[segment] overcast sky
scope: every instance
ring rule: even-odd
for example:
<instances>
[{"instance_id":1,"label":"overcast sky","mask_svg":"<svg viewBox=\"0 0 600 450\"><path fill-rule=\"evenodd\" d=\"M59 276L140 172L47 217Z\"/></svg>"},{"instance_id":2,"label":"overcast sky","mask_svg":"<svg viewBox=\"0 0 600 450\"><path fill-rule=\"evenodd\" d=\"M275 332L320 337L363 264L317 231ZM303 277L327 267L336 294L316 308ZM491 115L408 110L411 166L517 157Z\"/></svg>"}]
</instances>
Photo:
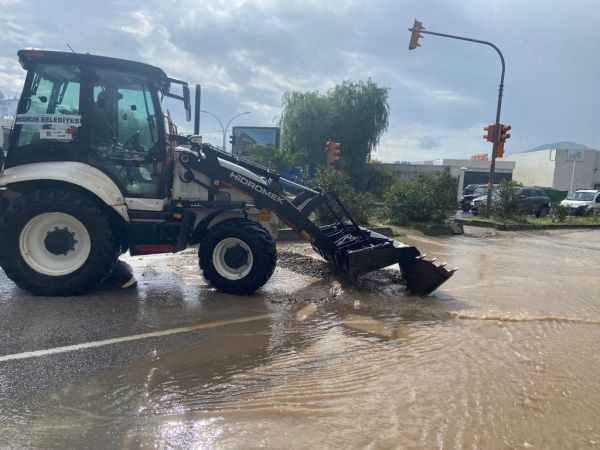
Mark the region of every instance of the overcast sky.
<instances>
[{"instance_id":1,"label":"overcast sky","mask_svg":"<svg viewBox=\"0 0 600 450\"><path fill-rule=\"evenodd\" d=\"M600 68L600 9L595 1L507 0L280 0L93 0L0 0L0 90L6 93L18 93L23 74L16 60L16 50L26 47L66 50L67 41L77 51L139 60L163 67L170 75L204 85L203 107L226 120L237 112L252 111L235 123L241 125L273 126L279 117L282 93L289 90L325 90L344 80L370 79L390 89L391 125L374 157L385 161L422 160L444 157L463 157L490 150L482 138L482 127L494 120L500 62L491 48L426 35L418 50L408 51L409 27L416 17L431 31L453 33L493 41L503 50L507 61L503 122L513 125L513 134L506 150L524 150L550 141L569 140L600 148L598 120ZM217 124L209 116L203 116L202 133L215 143L220 143Z\"/></svg>"}]
</instances>

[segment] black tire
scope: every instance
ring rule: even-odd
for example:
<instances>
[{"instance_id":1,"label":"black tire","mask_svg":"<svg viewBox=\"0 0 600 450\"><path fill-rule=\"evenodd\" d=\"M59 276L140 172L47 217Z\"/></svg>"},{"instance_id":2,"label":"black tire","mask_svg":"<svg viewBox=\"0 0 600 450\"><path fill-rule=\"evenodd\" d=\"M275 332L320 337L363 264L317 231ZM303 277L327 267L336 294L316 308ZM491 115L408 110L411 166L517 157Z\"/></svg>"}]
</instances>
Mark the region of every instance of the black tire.
<instances>
[{"instance_id":1,"label":"black tire","mask_svg":"<svg viewBox=\"0 0 600 450\"><path fill-rule=\"evenodd\" d=\"M119 248L114 235L109 218L104 210L94 199L76 191L65 189L47 189L28 192L13 201L4 215L0 227L0 235L3 241L0 247L0 264L9 278L21 288L36 295L51 296L66 296L84 294L96 288L111 273L119 254ZM47 275L35 270L24 259L21 253L20 237L27 224L34 218L46 213L63 213L76 218L85 228L89 236L90 250L86 260L78 269L68 274L57 276ZM48 249L47 238L45 244Z\"/></svg>"},{"instance_id":2,"label":"black tire","mask_svg":"<svg viewBox=\"0 0 600 450\"><path fill-rule=\"evenodd\" d=\"M277 259L276 245L268 231L258 223L243 219L231 219L223 222L211 228L200 244L200 266L204 276L215 288L224 292L239 295L248 295L253 293L267 282L275 270ZM218 244L228 238L235 238L243 242L251 250L253 260L248 274L236 280L229 279L222 275L215 266L213 260L213 255Z\"/></svg>"}]
</instances>

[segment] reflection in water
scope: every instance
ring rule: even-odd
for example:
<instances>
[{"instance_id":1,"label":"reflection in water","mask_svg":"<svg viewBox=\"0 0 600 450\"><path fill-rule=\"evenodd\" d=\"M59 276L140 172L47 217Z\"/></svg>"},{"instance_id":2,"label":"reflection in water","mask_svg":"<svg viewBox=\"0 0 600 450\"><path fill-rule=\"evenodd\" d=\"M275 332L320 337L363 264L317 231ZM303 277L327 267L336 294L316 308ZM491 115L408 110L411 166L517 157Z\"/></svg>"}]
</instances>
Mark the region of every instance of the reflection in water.
<instances>
[{"instance_id":1,"label":"reflection in water","mask_svg":"<svg viewBox=\"0 0 600 450\"><path fill-rule=\"evenodd\" d=\"M2 413L3 439L14 447L229 448L267 447L278 448L585 448L600 445L600 385L596 380L600 357L596 349L600 336L600 282L589 277L569 250L536 237L487 241L458 238L441 248L450 263L462 269L437 296L422 299L406 296L395 270L369 275L357 286L329 279L294 284L291 272L281 272L262 297L254 298L256 308L271 311L271 319L213 330L202 340L65 387L40 405ZM211 297L206 287L180 287L173 304L160 304L151 288L141 283L139 289L149 293L144 308L205 308L212 313L223 307L224 296ZM597 258L597 250L581 250L579 258ZM146 323L161 324L159 313L142 318ZM535 262L540 255L549 261L542 267ZM542 278L549 269L556 275L552 279ZM201 289L210 296L200 301ZM559 263L564 256L571 264ZM188 289L196 289L192 300Z\"/></svg>"}]
</instances>

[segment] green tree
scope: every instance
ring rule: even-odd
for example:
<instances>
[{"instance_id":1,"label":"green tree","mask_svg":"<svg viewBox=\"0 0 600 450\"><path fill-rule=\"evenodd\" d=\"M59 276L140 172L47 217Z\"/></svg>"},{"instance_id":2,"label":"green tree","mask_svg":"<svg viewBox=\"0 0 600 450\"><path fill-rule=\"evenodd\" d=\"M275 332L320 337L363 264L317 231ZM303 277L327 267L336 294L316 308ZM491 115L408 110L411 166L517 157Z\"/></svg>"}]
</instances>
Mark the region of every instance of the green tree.
<instances>
[{"instance_id":1,"label":"green tree","mask_svg":"<svg viewBox=\"0 0 600 450\"><path fill-rule=\"evenodd\" d=\"M332 138L342 143L342 157L340 168L351 175L353 184L358 188L364 189L363 171L382 135L387 129L389 121L388 89L377 86L372 80L355 82L348 81L336 86L324 94L317 92L293 92L285 94L283 100L283 111L281 123L282 133L282 145L293 152L302 154L307 162L325 165L324 145L327 139Z\"/></svg>"},{"instance_id":2,"label":"green tree","mask_svg":"<svg viewBox=\"0 0 600 450\"><path fill-rule=\"evenodd\" d=\"M508 180L501 181L496 190L496 194L493 203L493 214L494 214L504 219L515 218L520 214L519 207L519 203L517 195L517 188L522 185L514 181Z\"/></svg>"},{"instance_id":3,"label":"green tree","mask_svg":"<svg viewBox=\"0 0 600 450\"><path fill-rule=\"evenodd\" d=\"M368 224L370 218L372 214L375 200L374 196L367 192L358 192L353 188L348 176L339 170L324 168L319 170L315 181L317 186L327 192L335 193L344 206L347 210L359 224ZM335 217L328 208L322 207L317 212L318 219L321 224L327 224L335 221ZM337 215L343 217L343 213L338 206L333 205Z\"/></svg>"},{"instance_id":4,"label":"green tree","mask_svg":"<svg viewBox=\"0 0 600 450\"><path fill-rule=\"evenodd\" d=\"M370 163L365 166L362 172L362 182L361 186L363 190L372 194L379 200L383 200L385 194L397 180L397 176L390 169L386 167L379 161L371 160Z\"/></svg>"},{"instance_id":5,"label":"green tree","mask_svg":"<svg viewBox=\"0 0 600 450\"><path fill-rule=\"evenodd\" d=\"M278 172L284 172L296 166L304 164L304 159L300 153L295 153L290 151L285 148L276 148L269 146L255 145L250 148L248 152L248 159L274 170Z\"/></svg>"},{"instance_id":6,"label":"green tree","mask_svg":"<svg viewBox=\"0 0 600 450\"><path fill-rule=\"evenodd\" d=\"M457 181L447 173L438 173L440 174L421 175L414 179L402 180L395 183L385 196L385 202L392 222L402 225L412 223L443 223L457 208Z\"/></svg>"}]
</instances>

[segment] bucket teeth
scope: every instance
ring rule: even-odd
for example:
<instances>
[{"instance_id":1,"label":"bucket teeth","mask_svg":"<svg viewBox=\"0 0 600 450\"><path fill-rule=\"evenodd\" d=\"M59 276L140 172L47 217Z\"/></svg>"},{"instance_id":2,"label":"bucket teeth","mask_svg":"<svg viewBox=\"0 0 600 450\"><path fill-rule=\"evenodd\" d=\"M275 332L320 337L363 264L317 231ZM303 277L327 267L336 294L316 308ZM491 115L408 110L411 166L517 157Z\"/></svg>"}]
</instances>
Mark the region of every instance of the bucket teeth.
<instances>
[{"instance_id":1,"label":"bucket teeth","mask_svg":"<svg viewBox=\"0 0 600 450\"><path fill-rule=\"evenodd\" d=\"M450 271L445 268L446 264L436 265L435 260L429 261L421 257L416 257L412 263L402 264L401 269L408 288L411 293L420 296L426 296L435 290L454 274L455 270Z\"/></svg>"}]
</instances>

